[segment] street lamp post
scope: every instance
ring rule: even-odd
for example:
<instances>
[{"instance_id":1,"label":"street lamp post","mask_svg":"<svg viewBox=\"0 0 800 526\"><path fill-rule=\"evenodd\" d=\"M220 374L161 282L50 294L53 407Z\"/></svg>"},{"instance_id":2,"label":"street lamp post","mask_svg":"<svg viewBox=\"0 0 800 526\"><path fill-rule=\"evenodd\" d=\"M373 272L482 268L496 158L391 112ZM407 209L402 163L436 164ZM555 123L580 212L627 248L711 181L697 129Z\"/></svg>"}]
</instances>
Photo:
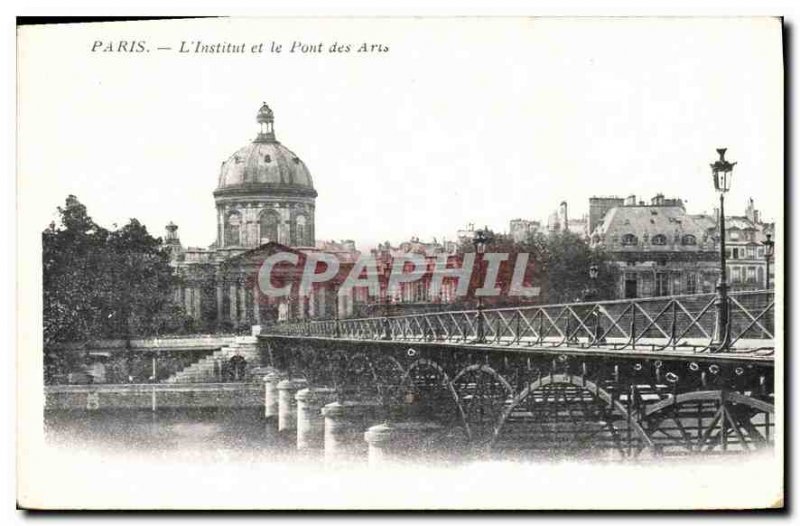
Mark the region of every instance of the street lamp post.
<instances>
[{"instance_id":1,"label":"street lamp post","mask_svg":"<svg viewBox=\"0 0 800 526\"><path fill-rule=\"evenodd\" d=\"M774 242L771 234L767 234L766 239L763 243L765 250L766 273L765 280L765 289L768 290L770 289L770 266L774 253Z\"/></svg>"},{"instance_id":2,"label":"street lamp post","mask_svg":"<svg viewBox=\"0 0 800 526\"><path fill-rule=\"evenodd\" d=\"M717 312L716 324L714 333L713 344L716 351L725 351L729 346L730 339L729 328L729 315L727 289L726 254L724 196L730 189L733 169L736 163L731 163L725 159L726 148L720 148L716 150L719 156L718 160L711 164L712 174L715 189L719 194L720 203L718 220L719 224L720 248L720 276L717 288L717 297L715 301Z\"/></svg>"},{"instance_id":3,"label":"street lamp post","mask_svg":"<svg viewBox=\"0 0 800 526\"><path fill-rule=\"evenodd\" d=\"M589 268L589 275L591 286L587 295L587 300L592 301L598 301L599 292L597 286L597 280L599 273L599 268L596 263L592 263ZM600 317L597 304L592 307L592 315L594 319L594 343L597 344L603 343L604 338L602 338L602 327L600 321Z\"/></svg>"},{"instance_id":4,"label":"street lamp post","mask_svg":"<svg viewBox=\"0 0 800 526\"><path fill-rule=\"evenodd\" d=\"M473 238L473 244L475 248L475 252L480 255L480 261L481 269L483 269L483 255L488 245L493 241L493 237L485 226L484 230L478 230ZM483 315L483 305L482 296L478 295L476 290L477 305L476 324L476 343L485 343L485 335Z\"/></svg>"},{"instance_id":5,"label":"street lamp post","mask_svg":"<svg viewBox=\"0 0 800 526\"><path fill-rule=\"evenodd\" d=\"M391 262L387 259L382 264L382 270L386 284L384 292L384 301L383 332L382 339L387 340L391 340L391 330L389 318L390 313L389 292L389 274L391 270Z\"/></svg>"}]
</instances>

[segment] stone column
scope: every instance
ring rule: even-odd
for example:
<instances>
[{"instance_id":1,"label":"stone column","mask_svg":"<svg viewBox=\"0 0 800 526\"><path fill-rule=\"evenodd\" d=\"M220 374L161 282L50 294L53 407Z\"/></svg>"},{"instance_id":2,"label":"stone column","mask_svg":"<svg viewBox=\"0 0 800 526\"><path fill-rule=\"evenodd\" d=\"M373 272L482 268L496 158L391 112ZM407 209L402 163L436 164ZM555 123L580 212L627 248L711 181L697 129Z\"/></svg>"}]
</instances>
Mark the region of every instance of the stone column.
<instances>
[{"instance_id":1,"label":"stone column","mask_svg":"<svg viewBox=\"0 0 800 526\"><path fill-rule=\"evenodd\" d=\"M253 308L254 322L257 326L261 324L260 302L259 301L260 297L259 286L256 279L256 283L254 284L252 292L253 296Z\"/></svg>"},{"instance_id":2,"label":"stone column","mask_svg":"<svg viewBox=\"0 0 800 526\"><path fill-rule=\"evenodd\" d=\"M233 282L230 286L229 290L230 308L230 319L233 324L236 325L238 312L237 311L237 283Z\"/></svg>"},{"instance_id":3,"label":"stone column","mask_svg":"<svg viewBox=\"0 0 800 526\"><path fill-rule=\"evenodd\" d=\"M308 312L309 318L313 319L317 317L317 312L316 299L317 291L312 288L309 292L308 299Z\"/></svg>"},{"instance_id":4,"label":"stone column","mask_svg":"<svg viewBox=\"0 0 800 526\"><path fill-rule=\"evenodd\" d=\"M279 408L279 396L277 386L280 382L286 378L286 373L277 370L273 370L264 376L265 396L265 412L264 414L266 418L273 418L278 416Z\"/></svg>"},{"instance_id":5,"label":"stone column","mask_svg":"<svg viewBox=\"0 0 800 526\"><path fill-rule=\"evenodd\" d=\"M337 303L337 318L342 319L347 317L346 308L346 299L344 294L340 294L336 293Z\"/></svg>"},{"instance_id":6,"label":"stone column","mask_svg":"<svg viewBox=\"0 0 800 526\"><path fill-rule=\"evenodd\" d=\"M321 286L318 290L318 297L316 302L318 306L316 314L318 318L325 318L327 315L327 296L328 292L327 286Z\"/></svg>"},{"instance_id":7,"label":"stone column","mask_svg":"<svg viewBox=\"0 0 800 526\"><path fill-rule=\"evenodd\" d=\"M216 284L216 309L217 315L216 320L217 324L221 324L223 320L224 315L223 311L224 297L223 283L219 279Z\"/></svg>"},{"instance_id":8,"label":"stone column","mask_svg":"<svg viewBox=\"0 0 800 526\"><path fill-rule=\"evenodd\" d=\"M368 457L370 465L376 465L389 462L404 461L419 461L421 456L429 450L432 439L443 430L441 425L431 422L400 422L396 423L385 423L370 427L363 436L368 446Z\"/></svg>"},{"instance_id":9,"label":"stone column","mask_svg":"<svg viewBox=\"0 0 800 526\"><path fill-rule=\"evenodd\" d=\"M246 324L248 320L247 290L243 283L240 283L238 287L239 295L239 303L240 307L239 311L241 324Z\"/></svg>"},{"instance_id":10,"label":"stone column","mask_svg":"<svg viewBox=\"0 0 800 526\"><path fill-rule=\"evenodd\" d=\"M203 317L202 314L202 290L199 286L193 288L193 306L194 316L196 320L201 321Z\"/></svg>"},{"instance_id":11,"label":"stone column","mask_svg":"<svg viewBox=\"0 0 800 526\"><path fill-rule=\"evenodd\" d=\"M224 212L222 207L218 207L217 209L218 221L218 235L219 247L225 247L224 232Z\"/></svg>"},{"instance_id":12,"label":"stone column","mask_svg":"<svg viewBox=\"0 0 800 526\"><path fill-rule=\"evenodd\" d=\"M278 383L277 387L278 393L278 427L279 431L294 431L297 426L297 401L295 397L297 391L306 387L307 383L304 379L285 379Z\"/></svg>"},{"instance_id":13,"label":"stone column","mask_svg":"<svg viewBox=\"0 0 800 526\"><path fill-rule=\"evenodd\" d=\"M186 287L184 290L184 307L188 316L194 318L195 316L193 307L194 307L193 297L194 291L194 287Z\"/></svg>"},{"instance_id":14,"label":"stone column","mask_svg":"<svg viewBox=\"0 0 800 526\"><path fill-rule=\"evenodd\" d=\"M295 396L297 403L297 448L301 450L306 449L321 449L324 444L324 420L321 413L323 406L334 401L336 397L335 389L327 387L312 387L299 390Z\"/></svg>"},{"instance_id":15,"label":"stone column","mask_svg":"<svg viewBox=\"0 0 800 526\"><path fill-rule=\"evenodd\" d=\"M326 461L333 461L362 458L366 453L367 445L364 439L364 433L375 421L381 405L376 401L347 401L343 402L334 402L327 405L321 410L324 418L324 448Z\"/></svg>"}]
</instances>

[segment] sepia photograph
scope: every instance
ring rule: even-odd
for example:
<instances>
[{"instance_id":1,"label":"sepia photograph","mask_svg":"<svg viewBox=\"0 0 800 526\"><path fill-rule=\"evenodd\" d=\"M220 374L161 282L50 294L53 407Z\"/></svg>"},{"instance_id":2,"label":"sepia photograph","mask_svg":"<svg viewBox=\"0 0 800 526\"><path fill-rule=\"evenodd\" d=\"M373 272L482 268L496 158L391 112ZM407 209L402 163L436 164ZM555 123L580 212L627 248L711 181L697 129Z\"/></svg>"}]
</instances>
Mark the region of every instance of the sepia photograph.
<instances>
[{"instance_id":1,"label":"sepia photograph","mask_svg":"<svg viewBox=\"0 0 800 526\"><path fill-rule=\"evenodd\" d=\"M24 510L698 510L783 508L784 504L784 24L780 17L520 17L212 18L24 23L17 25L17 503Z\"/></svg>"}]
</instances>

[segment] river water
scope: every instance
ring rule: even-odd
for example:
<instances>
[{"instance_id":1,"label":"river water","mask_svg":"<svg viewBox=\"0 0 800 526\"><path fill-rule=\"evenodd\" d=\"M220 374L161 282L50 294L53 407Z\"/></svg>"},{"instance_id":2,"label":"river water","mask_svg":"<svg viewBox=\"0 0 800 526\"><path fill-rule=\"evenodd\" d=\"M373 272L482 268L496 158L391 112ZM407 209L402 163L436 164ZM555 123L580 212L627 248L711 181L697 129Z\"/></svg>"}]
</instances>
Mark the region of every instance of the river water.
<instances>
[{"instance_id":1,"label":"river water","mask_svg":"<svg viewBox=\"0 0 800 526\"><path fill-rule=\"evenodd\" d=\"M75 447L88 450L191 457L195 456L228 458L232 456L250 459L279 460L297 456L295 434L278 432L276 422L265 419L262 407L242 408L160 409L156 412L139 409L102 409L94 411L77 410L71 411L46 411L45 416L45 435L48 443L58 446Z\"/></svg>"},{"instance_id":2,"label":"river water","mask_svg":"<svg viewBox=\"0 0 800 526\"><path fill-rule=\"evenodd\" d=\"M737 507L764 501L779 491L766 482L773 481L779 468L771 458L738 458L737 462L673 458L669 462L639 463L569 460L558 462L531 459L524 462L463 457L456 452L449 462L420 462L406 466L368 467L365 456L344 470L327 466L320 452L297 452L295 434L278 432L275 420L265 420L262 407L227 409L49 411L45 413L45 437L52 450L35 460L42 468L34 484L51 499L47 502L53 507L118 508L138 507L151 508L395 508L584 508Z\"/></svg>"}]
</instances>

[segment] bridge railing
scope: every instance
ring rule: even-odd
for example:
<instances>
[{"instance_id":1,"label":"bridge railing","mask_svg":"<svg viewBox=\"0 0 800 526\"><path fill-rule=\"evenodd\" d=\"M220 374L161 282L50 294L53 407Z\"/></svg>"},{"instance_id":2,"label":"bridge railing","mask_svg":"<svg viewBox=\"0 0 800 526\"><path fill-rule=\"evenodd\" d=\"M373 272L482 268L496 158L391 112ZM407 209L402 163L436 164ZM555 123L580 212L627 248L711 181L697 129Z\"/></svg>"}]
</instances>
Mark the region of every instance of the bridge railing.
<instances>
[{"instance_id":1,"label":"bridge railing","mask_svg":"<svg viewBox=\"0 0 800 526\"><path fill-rule=\"evenodd\" d=\"M399 316L296 322L273 326L269 332L273 334L299 336L364 340L383 340L503 345L521 347L565 347L656 350L663 349L688 349L697 352L726 350L735 351L739 350L768 353L774 349L775 304L773 291L744 291L730 293L728 300L729 323L727 329L730 346L721 350L717 344L720 334L715 329L717 318L717 295L704 294L490 309L481 309L413 314Z\"/></svg>"}]
</instances>

